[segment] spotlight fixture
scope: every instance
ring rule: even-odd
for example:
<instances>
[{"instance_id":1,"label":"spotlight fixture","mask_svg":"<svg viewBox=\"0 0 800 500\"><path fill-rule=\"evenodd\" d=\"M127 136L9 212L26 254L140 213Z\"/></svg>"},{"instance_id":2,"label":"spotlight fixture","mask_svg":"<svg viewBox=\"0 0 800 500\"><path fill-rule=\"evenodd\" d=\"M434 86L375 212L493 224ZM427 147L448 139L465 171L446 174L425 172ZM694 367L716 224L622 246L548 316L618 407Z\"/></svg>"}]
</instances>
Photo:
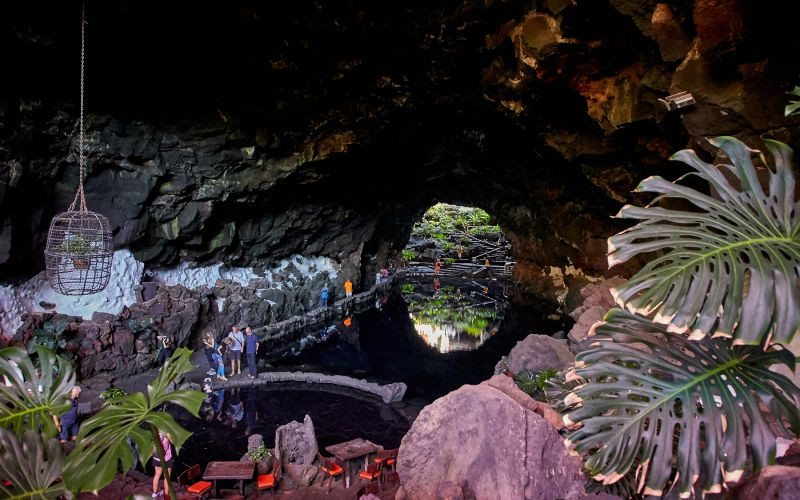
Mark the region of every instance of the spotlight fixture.
<instances>
[{"instance_id":1,"label":"spotlight fixture","mask_svg":"<svg viewBox=\"0 0 800 500\"><path fill-rule=\"evenodd\" d=\"M658 101L664 105L667 111L672 111L693 105L697 102L689 91L682 91L675 94L670 95L663 99L659 98Z\"/></svg>"}]
</instances>

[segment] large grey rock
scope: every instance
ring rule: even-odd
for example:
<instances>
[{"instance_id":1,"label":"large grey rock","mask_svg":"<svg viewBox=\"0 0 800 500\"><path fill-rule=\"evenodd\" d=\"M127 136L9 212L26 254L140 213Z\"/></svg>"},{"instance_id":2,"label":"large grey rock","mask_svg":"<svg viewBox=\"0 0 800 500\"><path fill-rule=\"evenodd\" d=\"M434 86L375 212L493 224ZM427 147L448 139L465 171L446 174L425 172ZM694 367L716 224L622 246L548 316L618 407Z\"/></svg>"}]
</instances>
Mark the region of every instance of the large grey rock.
<instances>
[{"instance_id":1,"label":"large grey rock","mask_svg":"<svg viewBox=\"0 0 800 500\"><path fill-rule=\"evenodd\" d=\"M477 498L502 500L527 498L547 500L584 498L580 458L570 452L554 427L534 410L536 402L516 388L510 378L500 375L478 385L466 385L437 400L422 410L400 445L397 467L406 497L417 500L435 499L441 482L462 485L465 480ZM520 404L529 401L534 404Z\"/></svg>"},{"instance_id":2,"label":"large grey rock","mask_svg":"<svg viewBox=\"0 0 800 500\"><path fill-rule=\"evenodd\" d=\"M575 357L564 341L555 339L545 335L532 334L518 342L508 355L508 369L515 374L525 370L536 372L552 368L558 371L574 361Z\"/></svg>"},{"instance_id":3,"label":"large grey rock","mask_svg":"<svg viewBox=\"0 0 800 500\"><path fill-rule=\"evenodd\" d=\"M288 476L302 486L307 486L313 481L318 469L313 465L318 449L313 423L309 415L305 415L303 423L293 421L277 428L275 434L275 448L273 452L275 459L279 460Z\"/></svg>"}]
</instances>

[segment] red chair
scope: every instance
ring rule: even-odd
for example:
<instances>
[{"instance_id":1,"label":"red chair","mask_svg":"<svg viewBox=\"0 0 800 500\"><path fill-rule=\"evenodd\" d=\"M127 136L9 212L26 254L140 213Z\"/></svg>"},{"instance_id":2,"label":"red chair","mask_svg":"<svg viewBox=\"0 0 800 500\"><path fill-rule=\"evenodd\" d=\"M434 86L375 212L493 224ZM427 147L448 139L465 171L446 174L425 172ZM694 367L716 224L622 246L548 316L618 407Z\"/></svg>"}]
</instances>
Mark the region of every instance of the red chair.
<instances>
[{"instance_id":1,"label":"red chair","mask_svg":"<svg viewBox=\"0 0 800 500\"><path fill-rule=\"evenodd\" d=\"M393 470L396 463L398 452L398 448L393 450L381 450L377 452L377 456L374 460L375 464L380 463L384 465L384 468L388 468Z\"/></svg>"},{"instance_id":2,"label":"red chair","mask_svg":"<svg viewBox=\"0 0 800 500\"><path fill-rule=\"evenodd\" d=\"M272 472L268 474L262 474L257 476L257 488L259 492L268 489L270 490L271 495L273 495L280 477L282 468L279 460L274 459Z\"/></svg>"},{"instance_id":3,"label":"red chair","mask_svg":"<svg viewBox=\"0 0 800 500\"><path fill-rule=\"evenodd\" d=\"M368 464L366 470L359 471L359 477L367 480L371 482L380 479L382 474L383 464L381 463L373 464Z\"/></svg>"},{"instance_id":4,"label":"red chair","mask_svg":"<svg viewBox=\"0 0 800 500\"><path fill-rule=\"evenodd\" d=\"M202 500L212 490L213 483L208 481L195 481L196 478L201 476L201 469L199 464L195 464L179 475L177 481L180 486L185 486L190 498Z\"/></svg>"},{"instance_id":5,"label":"red chair","mask_svg":"<svg viewBox=\"0 0 800 500\"><path fill-rule=\"evenodd\" d=\"M330 477L327 491L330 492L331 487L335 477L339 476L344 474L344 468L337 464L333 459L324 457L321 454L317 453L321 465L321 469Z\"/></svg>"}]
</instances>

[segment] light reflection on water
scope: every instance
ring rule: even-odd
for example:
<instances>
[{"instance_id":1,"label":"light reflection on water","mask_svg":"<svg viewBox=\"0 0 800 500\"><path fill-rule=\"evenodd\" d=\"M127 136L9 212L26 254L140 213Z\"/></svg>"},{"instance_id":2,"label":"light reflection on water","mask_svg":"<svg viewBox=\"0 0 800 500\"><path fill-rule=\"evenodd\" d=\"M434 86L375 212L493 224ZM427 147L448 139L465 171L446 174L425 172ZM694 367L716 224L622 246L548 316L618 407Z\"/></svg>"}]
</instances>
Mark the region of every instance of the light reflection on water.
<instances>
[{"instance_id":1,"label":"light reflection on water","mask_svg":"<svg viewBox=\"0 0 800 500\"><path fill-rule=\"evenodd\" d=\"M440 286L437 279L432 284L427 280L407 280L402 287L403 293L415 331L427 344L441 353L476 350L487 340L497 333L507 305L508 290L502 286L493 286L465 280L455 281L450 285Z\"/></svg>"}]
</instances>

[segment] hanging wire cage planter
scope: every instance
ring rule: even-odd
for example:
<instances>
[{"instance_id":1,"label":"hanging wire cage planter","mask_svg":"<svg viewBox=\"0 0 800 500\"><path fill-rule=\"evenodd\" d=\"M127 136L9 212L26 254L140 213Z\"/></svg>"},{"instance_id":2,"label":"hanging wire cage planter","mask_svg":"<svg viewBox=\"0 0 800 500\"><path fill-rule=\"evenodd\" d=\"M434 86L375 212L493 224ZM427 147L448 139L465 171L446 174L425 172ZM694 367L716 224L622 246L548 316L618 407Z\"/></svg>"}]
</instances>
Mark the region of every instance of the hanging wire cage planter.
<instances>
[{"instance_id":1,"label":"hanging wire cage planter","mask_svg":"<svg viewBox=\"0 0 800 500\"><path fill-rule=\"evenodd\" d=\"M84 295L97 293L106 287L110 279L113 256L111 234L109 220L103 215L86 210L70 210L54 216L49 229L45 253L47 279L56 292L66 295Z\"/></svg>"},{"instance_id":2,"label":"hanging wire cage planter","mask_svg":"<svg viewBox=\"0 0 800 500\"><path fill-rule=\"evenodd\" d=\"M81 65L79 151L79 185L74 199L68 210L55 216L51 221L45 251L46 275L53 290L63 295L83 295L94 294L106 288L110 279L113 257L111 232L109 221L105 216L88 210L86 204L83 181L84 175L84 47L85 18L82 12L81 27Z\"/></svg>"}]
</instances>

